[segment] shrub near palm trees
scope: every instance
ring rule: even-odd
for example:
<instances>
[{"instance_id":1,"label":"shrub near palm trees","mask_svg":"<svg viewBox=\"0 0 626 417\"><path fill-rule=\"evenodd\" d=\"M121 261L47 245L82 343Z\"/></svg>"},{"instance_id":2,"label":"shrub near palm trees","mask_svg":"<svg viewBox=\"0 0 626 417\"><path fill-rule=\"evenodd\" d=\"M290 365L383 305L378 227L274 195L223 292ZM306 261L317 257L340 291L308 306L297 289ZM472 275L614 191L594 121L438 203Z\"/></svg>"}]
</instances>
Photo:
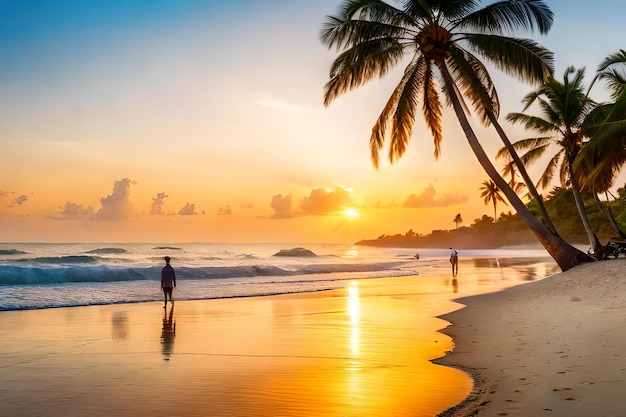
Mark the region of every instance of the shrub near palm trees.
<instances>
[{"instance_id":1,"label":"shrub near palm trees","mask_svg":"<svg viewBox=\"0 0 626 417\"><path fill-rule=\"evenodd\" d=\"M370 145L372 161L378 167L379 153L388 137L389 141L389 158L392 163L405 152L420 105L424 119L434 140L435 158L439 155L442 138L442 94L453 109L473 152L486 173L502 191L525 223L563 270L590 259L587 255L570 245L536 219L491 163L469 122L467 112L470 105L483 123L494 123L499 111L498 95L490 75L480 56L506 72L527 81L542 82L551 74L552 53L531 40L506 36L514 31L536 29L545 34L552 24L552 12L543 1L533 0L502 1L480 8L477 0L436 1L432 0L403 0L397 7L380 0L344 0L337 15L328 17L321 36L323 44L341 51L331 66L330 79L325 87L324 102L327 106L340 95L388 72L406 58L407 64L403 76L384 107L372 130Z\"/></svg>"}]
</instances>

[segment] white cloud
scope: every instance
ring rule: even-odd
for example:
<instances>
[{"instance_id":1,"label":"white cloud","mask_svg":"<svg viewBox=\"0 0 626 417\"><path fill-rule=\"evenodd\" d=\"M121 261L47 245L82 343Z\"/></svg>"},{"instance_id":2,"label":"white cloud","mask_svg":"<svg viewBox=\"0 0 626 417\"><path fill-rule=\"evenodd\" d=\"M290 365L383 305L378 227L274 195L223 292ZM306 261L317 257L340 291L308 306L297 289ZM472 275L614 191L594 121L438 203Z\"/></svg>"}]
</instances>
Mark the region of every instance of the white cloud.
<instances>
[{"instance_id":1,"label":"white cloud","mask_svg":"<svg viewBox=\"0 0 626 417\"><path fill-rule=\"evenodd\" d=\"M131 184L135 184L128 178L124 178L114 182L113 192L108 196L100 199L101 204L101 208L97 214L97 218L103 220L122 220L128 218L131 214L132 210L132 206L129 200Z\"/></svg>"}]
</instances>

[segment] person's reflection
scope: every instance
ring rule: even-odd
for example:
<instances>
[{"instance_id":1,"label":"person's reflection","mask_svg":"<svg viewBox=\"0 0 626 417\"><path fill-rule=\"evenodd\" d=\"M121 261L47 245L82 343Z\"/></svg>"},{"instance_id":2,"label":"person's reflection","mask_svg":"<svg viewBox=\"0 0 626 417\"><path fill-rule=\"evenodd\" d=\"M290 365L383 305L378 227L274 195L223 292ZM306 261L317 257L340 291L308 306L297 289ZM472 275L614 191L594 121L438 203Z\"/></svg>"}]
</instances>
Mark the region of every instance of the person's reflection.
<instances>
[{"instance_id":1,"label":"person's reflection","mask_svg":"<svg viewBox=\"0 0 626 417\"><path fill-rule=\"evenodd\" d=\"M128 334L128 319L127 315L125 311L119 312L113 312L111 319L111 335L112 339L125 339Z\"/></svg>"},{"instance_id":2,"label":"person's reflection","mask_svg":"<svg viewBox=\"0 0 626 417\"><path fill-rule=\"evenodd\" d=\"M455 277L452 281L453 291L454 293L458 293L458 281Z\"/></svg>"},{"instance_id":3,"label":"person's reflection","mask_svg":"<svg viewBox=\"0 0 626 417\"><path fill-rule=\"evenodd\" d=\"M170 357L173 351L173 345L175 336L176 328L176 323L174 317L174 306L172 305L168 317L167 313L167 309L164 309L164 314L162 322L162 328L161 341L162 353L165 360L169 360Z\"/></svg>"}]
</instances>

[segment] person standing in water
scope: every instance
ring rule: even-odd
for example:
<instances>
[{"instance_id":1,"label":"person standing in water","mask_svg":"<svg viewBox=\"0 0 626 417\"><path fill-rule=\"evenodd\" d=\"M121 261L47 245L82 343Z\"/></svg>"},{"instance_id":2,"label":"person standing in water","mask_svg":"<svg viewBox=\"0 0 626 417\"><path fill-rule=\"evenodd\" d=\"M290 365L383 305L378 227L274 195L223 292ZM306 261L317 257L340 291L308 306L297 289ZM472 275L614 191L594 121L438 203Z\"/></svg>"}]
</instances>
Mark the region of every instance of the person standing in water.
<instances>
[{"instance_id":1,"label":"person standing in water","mask_svg":"<svg viewBox=\"0 0 626 417\"><path fill-rule=\"evenodd\" d=\"M450 256L450 260L452 267L452 275L455 276L458 274L458 254L456 250L452 248L450 248L451 252Z\"/></svg>"},{"instance_id":2,"label":"person standing in water","mask_svg":"<svg viewBox=\"0 0 626 417\"><path fill-rule=\"evenodd\" d=\"M173 295L173 288L176 287L176 277L175 272L173 268L170 264L171 257L165 255L164 259L166 264L162 269L161 274L161 289L163 290L165 303L164 308L168 307L167 306L167 302L168 296L173 305L174 304Z\"/></svg>"}]
</instances>

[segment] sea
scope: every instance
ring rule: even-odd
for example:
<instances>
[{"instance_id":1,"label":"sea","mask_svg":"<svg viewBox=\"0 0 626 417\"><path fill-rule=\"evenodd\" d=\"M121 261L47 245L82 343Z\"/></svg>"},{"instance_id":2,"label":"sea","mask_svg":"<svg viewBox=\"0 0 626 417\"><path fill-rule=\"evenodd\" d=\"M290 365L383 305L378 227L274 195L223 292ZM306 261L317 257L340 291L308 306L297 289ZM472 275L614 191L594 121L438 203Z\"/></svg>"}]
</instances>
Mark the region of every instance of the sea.
<instances>
[{"instance_id":1,"label":"sea","mask_svg":"<svg viewBox=\"0 0 626 417\"><path fill-rule=\"evenodd\" d=\"M50 308L147 302L162 300L163 295L160 289L160 271L164 264L163 257L169 255L177 276L178 284L175 294L175 300L195 300L262 296L327 290L346 287L350 281L357 279L390 278L419 275L426 276L450 274L449 248L434 249L385 248L344 244L305 244L271 243L238 244L228 243L192 243L170 244L138 243L0 243L0 311L44 309ZM503 270L523 267L529 273L513 274L521 281L539 279L559 271L555 263L542 248L505 248L493 250L459 250L461 267L470 261L473 267L483 268L503 277ZM279 256L280 252L298 248L310 251L309 256ZM495 288L492 281L486 292ZM507 286L516 283L508 281Z\"/></svg>"}]
</instances>

